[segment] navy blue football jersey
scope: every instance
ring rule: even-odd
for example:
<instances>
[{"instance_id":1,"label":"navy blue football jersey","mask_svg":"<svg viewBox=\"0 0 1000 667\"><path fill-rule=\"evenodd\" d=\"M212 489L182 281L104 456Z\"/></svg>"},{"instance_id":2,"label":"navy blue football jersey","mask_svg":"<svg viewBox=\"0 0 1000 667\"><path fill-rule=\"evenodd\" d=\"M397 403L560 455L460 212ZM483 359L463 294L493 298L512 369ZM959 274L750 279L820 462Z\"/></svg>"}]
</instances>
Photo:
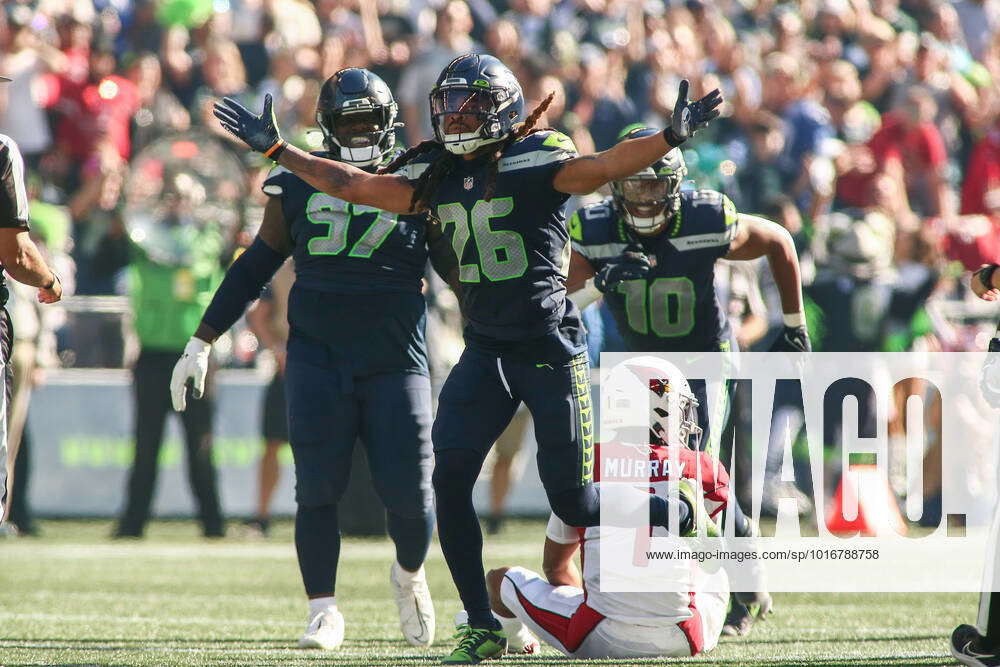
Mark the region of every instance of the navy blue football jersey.
<instances>
[{"instance_id":1,"label":"navy blue football jersey","mask_svg":"<svg viewBox=\"0 0 1000 667\"><path fill-rule=\"evenodd\" d=\"M289 323L294 332L325 342L330 358L316 361L350 369L353 374L364 375L393 371L428 372L425 336L426 304L420 288L427 260L426 223L422 216L400 216L364 206L355 205L321 192L282 167L276 165L263 183L264 193L281 199L284 218L289 227L296 276L289 299Z\"/></svg>"},{"instance_id":2,"label":"navy blue football jersey","mask_svg":"<svg viewBox=\"0 0 1000 667\"><path fill-rule=\"evenodd\" d=\"M714 288L714 262L728 253L738 228L738 214L728 197L711 189L681 192L681 206L660 234L645 238L630 231L619 217L611 198L579 209L572 216L569 224L574 250L587 259L597 272L610 261L621 256L629 245L639 245L653 264L646 279L626 281L604 296L630 351L719 351L730 339L729 323Z\"/></svg>"},{"instance_id":3,"label":"navy blue football jersey","mask_svg":"<svg viewBox=\"0 0 1000 667\"><path fill-rule=\"evenodd\" d=\"M391 214L371 207L352 204L317 190L281 166L275 166L262 186L267 195L281 198L284 217L288 224L293 245L297 284L315 290L340 293L374 294L395 291L419 292L428 255L425 241L426 227L422 217ZM327 158L326 153L313 153Z\"/></svg>"},{"instance_id":4,"label":"navy blue football jersey","mask_svg":"<svg viewBox=\"0 0 1000 667\"><path fill-rule=\"evenodd\" d=\"M585 341L578 310L566 297L565 285L570 255L570 244L565 215L566 194L553 189L552 180L563 163L577 155L573 142L560 132L542 131L531 134L508 147L499 161L493 197L488 201L483 200L490 167L488 155L468 161L455 156L452 169L429 199L430 208L451 243L459 263L459 276L463 289L463 310L468 320L466 344L496 353L543 361L560 361L585 350ZM399 171L414 180L441 152L433 150Z\"/></svg>"}]
</instances>

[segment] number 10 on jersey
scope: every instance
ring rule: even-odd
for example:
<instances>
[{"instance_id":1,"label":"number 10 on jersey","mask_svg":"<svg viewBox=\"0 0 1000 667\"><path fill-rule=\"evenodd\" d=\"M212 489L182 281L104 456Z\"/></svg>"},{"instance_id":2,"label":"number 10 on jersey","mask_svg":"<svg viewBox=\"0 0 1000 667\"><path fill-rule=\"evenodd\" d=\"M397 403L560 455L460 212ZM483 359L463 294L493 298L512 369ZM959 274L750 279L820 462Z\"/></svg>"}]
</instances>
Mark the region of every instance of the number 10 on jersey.
<instances>
[{"instance_id":1,"label":"number 10 on jersey","mask_svg":"<svg viewBox=\"0 0 1000 667\"><path fill-rule=\"evenodd\" d=\"M693 328L695 318L694 313L695 295L693 282L685 277L659 278L648 281L644 279L624 281L616 289L624 296L627 320L630 328L641 334L648 334L650 329L658 337L676 337L688 335Z\"/></svg>"}]
</instances>

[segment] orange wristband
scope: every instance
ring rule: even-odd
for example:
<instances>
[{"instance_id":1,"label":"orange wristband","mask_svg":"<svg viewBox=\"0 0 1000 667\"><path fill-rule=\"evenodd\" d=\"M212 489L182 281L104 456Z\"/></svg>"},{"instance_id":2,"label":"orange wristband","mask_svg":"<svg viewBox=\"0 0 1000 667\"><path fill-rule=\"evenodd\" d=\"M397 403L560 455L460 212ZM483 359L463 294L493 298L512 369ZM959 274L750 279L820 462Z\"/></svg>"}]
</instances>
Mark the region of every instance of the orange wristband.
<instances>
[{"instance_id":1,"label":"orange wristband","mask_svg":"<svg viewBox=\"0 0 1000 667\"><path fill-rule=\"evenodd\" d=\"M279 140L270 148L265 152L264 151L264 156L269 158L273 155L275 160L285 148L286 144L285 140Z\"/></svg>"}]
</instances>

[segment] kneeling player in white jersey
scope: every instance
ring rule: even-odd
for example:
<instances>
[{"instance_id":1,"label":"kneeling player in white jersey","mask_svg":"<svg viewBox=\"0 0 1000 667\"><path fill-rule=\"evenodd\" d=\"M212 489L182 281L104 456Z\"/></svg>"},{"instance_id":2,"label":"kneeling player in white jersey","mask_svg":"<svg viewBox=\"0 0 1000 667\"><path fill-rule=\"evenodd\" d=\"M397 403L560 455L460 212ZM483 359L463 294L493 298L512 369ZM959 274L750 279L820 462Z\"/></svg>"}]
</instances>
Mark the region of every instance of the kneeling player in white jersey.
<instances>
[{"instance_id":1,"label":"kneeling player in white jersey","mask_svg":"<svg viewBox=\"0 0 1000 667\"><path fill-rule=\"evenodd\" d=\"M600 527L582 528L569 527L553 514L547 526L543 560L544 576L520 567L505 567L490 571L487 577L493 610L505 627L509 652L532 652L535 635L573 659L658 656L692 656L715 648L722 630L729 598L727 575L722 568L711 574L701 573L701 585L691 585L696 564L675 571L678 577L677 592L602 592L600 585ZM678 368L656 357L641 357L619 365L612 373L621 373L650 386L652 402L648 472L651 492L666 495L670 485L677 485L680 492L695 501L711 535L719 535L715 523L729 499L729 476L723 466L696 446L701 434L696 415L697 401ZM600 474L606 479L631 476L623 469L634 466L636 448L621 441L643 442L619 429L615 440L599 445ZM618 398L602 395L602 410L614 410ZM578 549L581 553L582 576L573 559ZM652 536L668 536L664 528L653 528ZM679 410L680 419L667 419L670 410ZM679 467L678 475L671 468L673 456Z\"/></svg>"}]
</instances>

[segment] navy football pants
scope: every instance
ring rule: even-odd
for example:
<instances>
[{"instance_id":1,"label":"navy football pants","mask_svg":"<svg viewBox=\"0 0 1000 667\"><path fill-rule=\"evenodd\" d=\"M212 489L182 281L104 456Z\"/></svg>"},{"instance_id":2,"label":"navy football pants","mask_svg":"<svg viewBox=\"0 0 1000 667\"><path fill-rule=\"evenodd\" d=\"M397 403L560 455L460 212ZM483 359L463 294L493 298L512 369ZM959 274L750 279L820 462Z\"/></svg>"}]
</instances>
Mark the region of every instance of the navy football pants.
<instances>
[{"instance_id":1,"label":"navy football pants","mask_svg":"<svg viewBox=\"0 0 1000 667\"><path fill-rule=\"evenodd\" d=\"M424 375L402 372L356 377L338 361L327 345L293 332L289 342L285 379L291 447L294 455L296 475L296 546L307 595L333 594L340 541L336 507L346 489L356 440L363 441L374 485L387 510L389 532L396 545L397 561L407 570L417 570L425 558L433 527L431 500L431 395L429 379Z\"/></svg>"},{"instance_id":2,"label":"navy football pants","mask_svg":"<svg viewBox=\"0 0 1000 667\"><path fill-rule=\"evenodd\" d=\"M472 490L487 452L509 423L522 400L532 414L538 447L537 460L539 474L554 512L570 525L593 525L599 515L597 492L591 483L594 468L593 419L590 392L589 364L585 352L561 364L543 364L505 359L467 347L442 388L433 433L435 458L434 483L441 547L473 627L489 627L492 623L482 561L482 534L472 501Z\"/></svg>"}]
</instances>

